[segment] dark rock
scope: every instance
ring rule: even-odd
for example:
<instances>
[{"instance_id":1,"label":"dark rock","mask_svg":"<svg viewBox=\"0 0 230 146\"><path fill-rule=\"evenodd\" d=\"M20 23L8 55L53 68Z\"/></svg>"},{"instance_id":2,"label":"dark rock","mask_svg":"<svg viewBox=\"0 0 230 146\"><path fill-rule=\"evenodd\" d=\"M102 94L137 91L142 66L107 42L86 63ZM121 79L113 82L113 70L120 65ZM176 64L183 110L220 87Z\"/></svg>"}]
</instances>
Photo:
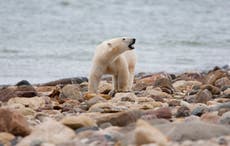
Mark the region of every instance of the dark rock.
<instances>
[{"instance_id":1,"label":"dark rock","mask_svg":"<svg viewBox=\"0 0 230 146\"><path fill-rule=\"evenodd\" d=\"M173 86L172 85L171 80L170 80L167 78L158 78L160 79L156 79L156 81L154 83L154 87L160 87L162 91L167 93L172 94L174 90Z\"/></svg>"},{"instance_id":2,"label":"dark rock","mask_svg":"<svg viewBox=\"0 0 230 146\"><path fill-rule=\"evenodd\" d=\"M4 102L9 100L10 98L17 97L33 97L37 95L37 93L35 89L30 85L21 85L19 86L11 86L4 88L0 89L0 101L4 101Z\"/></svg>"},{"instance_id":3,"label":"dark rock","mask_svg":"<svg viewBox=\"0 0 230 146\"><path fill-rule=\"evenodd\" d=\"M28 85L32 85L26 80L21 80L23 81L19 81L16 85L17 86Z\"/></svg>"},{"instance_id":4,"label":"dark rock","mask_svg":"<svg viewBox=\"0 0 230 146\"><path fill-rule=\"evenodd\" d=\"M200 116L205 113L209 111L207 107L202 105L200 105L198 106L192 110L191 114L193 115Z\"/></svg>"},{"instance_id":5,"label":"dark rock","mask_svg":"<svg viewBox=\"0 0 230 146\"><path fill-rule=\"evenodd\" d=\"M15 111L9 109L1 108L0 109L0 132L7 132L11 133L16 136L24 136L29 135L31 131L27 122L25 118L19 113Z\"/></svg>"},{"instance_id":6,"label":"dark rock","mask_svg":"<svg viewBox=\"0 0 230 146\"><path fill-rule=\"evenodd\" d=\"M196 102L199 103L205 103L205 104L210 100L212 99L212 94L209 90L205 89L205 90L200 91L197 96L196 98Z\"/></svg>"},{"instance_id":7,"label":"dark rock","mask_svg":"<svg viewBox=\"0 0 230 146\"><path fill-rule=\"evenodd\" d=\"M61 85L72 84L81 84L82 82L86 82L89 80L85 77L75 77L73 78L68 78L52 81L47 83L39 84L42 86L55 86L61 84Z\"/></svg>"},{"instance_id":8,"label":"dark rock","mask_svg":"<svg viewBox=\"0 0 230 146\"><path fill-rule=\"evenodd\" d=\"M168 102L169 106L179 106L180 105L180 101L178 100L171 100L169 101Z\"/></svg>"},{"instance_id":9,"label":"dark rock","mask_svg":"<svg viewBox=\"0 0 230 146\"><path fill-rule=\"evenodd\" d=\"M185 106L182 106L177 110L176 117L186 117L190 115L190 109L189 108Z\"/></svg>"}]
</instances>

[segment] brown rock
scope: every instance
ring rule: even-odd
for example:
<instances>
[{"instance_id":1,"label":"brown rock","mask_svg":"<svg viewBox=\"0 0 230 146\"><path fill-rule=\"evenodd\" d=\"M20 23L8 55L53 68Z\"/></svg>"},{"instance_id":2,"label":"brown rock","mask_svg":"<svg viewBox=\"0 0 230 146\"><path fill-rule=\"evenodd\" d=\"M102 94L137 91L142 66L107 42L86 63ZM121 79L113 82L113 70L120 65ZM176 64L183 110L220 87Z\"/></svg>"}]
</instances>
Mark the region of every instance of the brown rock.
<instances>
[{"instance_id":1,"label":"brown rock","mask_svg":"<svg viewBox=\"0 0 230 146\"><path fill-rule=\"evenodd\" d=\"M205 90L200 91L197 96L196 98L196 102L199 103L205 103L205 104L210 100L212 99L212 94L209 90L205 89Z\"/></svg>"},{"instance_id":2,"label":"brown rock","mask_svg":"<svg viewBox=\"0 0 230 146\"><path fill-rule=\"evenodd\" d=\"M170 79L171 78L169 74L161 72L162 73L158 73L150 75L139 80L137 80L135 85L134 86L134 90L138 90L138 91L146 89L147 85L148 86L154 85L155 81L160 78L166 78Z\"/></svg>"},{"instance_id":3,"label":"brown rock","mask_svg":"<svg viewBox=\"0 0 230 146\"><path fill-rule=\"evenodd\" d=\"M160 102L164 102L164 99L163 98L158 96L151 95L147 97L154 99L156 101Z\"/></svg>"},{"instance_id":4,"label":"brown rock","mask_svg":"<svg viewBox=\"0 0 230 146\"><path fill-rule=\"evenodd\" d=\"M61 121L61 123L73 129L77 129L83 127L92 127L97 126L96 122L92 119L87 116L81 115L77 116L70 116L64 117Z\"/></svg>"},{"instance_id":5,"label":"brown rock","mask_svg":"<svg viewBox=\"0 0 230 146\"><path fill-rule=\"evenodd\" d=\"M5 132L0 132L0 144L9 145L10 145L11 139L12 141L15 137L15 136L9 133Z\"/></svg>"},{"instance_id":6,"label":"brown rock","mask_svg":"<svg viewBox=\"0 0 230 146\"><path fill-rule=\"evenodd\" d=\"M191 113L189 108L185 106L182 106L177 110L176 117L186 117L190 115Z\"/></svg>"},{"instance_id":7,"label":"brown rock","mask_svg":"<svg viewBox=\"0 0 230 146\"><path fill-rule=\"evenodd\" d=\"M35 110L39 108L45 107L46 104L50 102L50 98L48 97L40 97L26 98L20 97L16 97L11 99L6 103L9 105L17 103L20 104L25 105L23 106L31 108Z\"/></svg>"},{"instance_id":8,"label":"brown rock","mask_svg":"<svg viewBox=\"0 0 230 146\"><path fill-rule=\"evenodd\" d=\"M156 89L152 89L151 87L148 87L144 93L144 95L149 96L153 98L159 97L160 98L172 98L172 96L170 94L160 91L155 88Z\"/></svg>"},{"instance_id":9,"label":"brown rock","mask_svg":"<svg viewBox=\"0 0 230 146\"><path fill-rule=\"evenodd\" d=\"M142 111L138 110L132 110L130 111L125 111L117 113L109 114L102 117L98 117L96 120L98 125L100 125L104 123L110 123L114 126L125 126L131 123L136 122L136 120L137 120L141 117L142 113Z\"/></svg>"},{"instance_id":10,"label":"brown rock","mask_svg":"<svg viewBox=\"0 0 230 146\"><path fill-rule=\"evenodd\" d=\"M226 88L228 89L224 90L223 94L225 95L229 95L230 97L230 88Z\"/></svg>"},{"instance_id":11,"label":"brown rock","mask_svg":"<svg viewBox=\"0 0 230 146\"><path fill-rule=\"evenodd\" d=\"M112 84L105 81L101 81L98 88L99 92L99 93L104 94L108 94L112 89Z\"/></svg>"},{"instance_id":12,"label":"brown rock","mask_svg":"<svg viewBox=\"0 0 230 146\"><path fill-rule=\"evenodd\" d=\"M180 104L180 100L170 100L167 102L169 105L170 106L179 106Z\"/></svg>"},{"instance_id":13,"label":"brown rock","mask_svg":"<svg viewBox=\"0 0 230 146\"><path fill-rule=\"evenodd\" d=\"M202 85L202 83L198 81L189 81L183 80L179 80L177 81L172 84L176 91L185 92L183 91L187 92L187 91L192 89L194 86L198 86Z\"/></svg>"},{"instance_id":14,"label":"brown rock","mask_svg":"<svg viewBox=\"0 0 230 146\"><path fill-rule=\"evenodd\" d=\"M37 95L37 93L35 89L30 85L23 85L19 86L12 86L0 89L0 101L7 101L11 98L16 97L32 97Z\"/></svg>"},{"instance_id":15,"label":"brown rock","mask_svg":"<svg viewBox=\"0 0 230 146\"><path fill-rule=\"evenodd\" d=\"M85 100L83 98L83 96L80 90L80 85L76 84L68 84L64 86L61 90L60 97L63 98L70 98L75 99L81 102L81 101Z\"/></svg>"},{"instance_id":16,"label":"brown rock","mask_svg":"<svg viewBox=\"0 0 230 146\"><path fill-rule=\"evenodd\" d=\"M166 136L160 131L149 124L143 120L138 120L136 124L136 128L134 132L134 137L136 146L137 145L142 145L146 144L155 143L160 146L166 146L168 141Z\"/></svg>"},{"instance_id":17,"label":"brown rock","mask_svg":"<svg viewBox=\"0 0 230 146\"><path fill-rule=\"evenodd\" d=\"M172 116L171 110L170 109L166 107L161 107L163 108L153 109L147 110L143 112L142 118L145 119L146 115L148 117L150 116L160 118L166 119L170 119Z\"/></svg>"},{"instance_id":18,"label":"brown rock","mask_svg":"<svg viewBox=\"0 0 230 146\"><path fill-rule=\"evenodd\" d=\"M188 72L181 74L177 76L176 80L181 80L190 81L194 81L203 82L204 80L204 76L201 74L197 72Z\"/></svg>"},{"instance_id":19,"label":"brown rock","mask_svg":"<svg viewBox=\"0 0 230 146\"><path fill-rule=\"evenodd\" d=\"M214 70L216 71L212 71L208 73L208 74L205 78L205 82L206 84L210 84L214 85L217 80L221 78L226 76L226 73L224 71L220 70Z\"/></svg>"},{"instance_id":20,"label":"brown rock","mask_svg":"<svg viewBox=\"0 0 230 146\"><path fill-rule=\"evenodd\" d=\"M224 77L222 78L221 78L217 80L216 79L215 85L216 87L223 88L225 86L230 86L230 79L228 77Z\"/></svg>"},{"instance_id":21,"label":"brown rock","mask_svg":"<svg viewBox=\"0 0 230 146\"><path fill-rule=\"evenodd\" d=\"M201 117L200 119L205 122L216 124L218 124L220 120L220 118L217 114L217 112L212 112L210 113L204 113Z\"/></svg>"},{"instance_id":22,"label":"brown rock","mask_svg":"<svg viewBox=\"0 0 230 146\"><path fill-rule=\"evenodd\" d=\"M55 144L60 144L65 142L70 141L75 137L75 133L73 130L66 126L54 120L50 119L49 119L44 122L36 126L31 133L31 134L22 139L17 145L18 146L30 146L37 141L43 143L51 143L57 145Z\"/></svg>"},{"instance_id":23,"label":"brown rock","mask_svg":"<svg viewBox=\"0 0 230 146\"><path fill-rule=\"evenodd\" d=\"M19 113L15 111L9 109L1 108L0 109L0 132L8 132L13 134L17 136L25 136L31 133L30 132L29 126L27 122L23 116Z\"/></svg>"},{"instance_id":24,"label":"brown rock","mask_svg":"<svg viewBox=\"0 0 230 146\"><path fill-rule=\"evenodd\" d=\"M88 100L94 97L98 96L103 97L103 98L108 100L111 99L111 96L110 96L106 94L99 94L91 93L87 93L85 94L84 95L84 99Z\"/></svg>"},{"instance_id":25,"label":"brown rock","mask_svg":"<svg viewBox=\"0 0 230 146\"><path fill-rule=\"evenodd\" d=\"M91 106L97 103L106 102L107 100L100 96L96 96L92 98L85 102L89 105L90 106Z\"/></svg>"},{"instance_id":26,"label":"brown rock","mask_svg":"<svg viewBox=\"0 0 230 146\"><path fill-rule=\"evenodd\" d=\"M212 85L203 85L202 84L201 89L205 90L203 89L208 89L213 95L217 95L220 94L220 89Z\"/></svg>"},{"instance_id":27,"label":"brown rock","mask_svg":"<svg viewBox=\"0 0 230 146\"><path fill-rule=\"evenodd\" d=\"M104 102L106 103L97 103L91 106L88 111L91 112L95 112L108 113L112 113L117 112L124 111L128 109L128 107L122 105L118 105L110 103Z\"/></svg>"}]
</instances>

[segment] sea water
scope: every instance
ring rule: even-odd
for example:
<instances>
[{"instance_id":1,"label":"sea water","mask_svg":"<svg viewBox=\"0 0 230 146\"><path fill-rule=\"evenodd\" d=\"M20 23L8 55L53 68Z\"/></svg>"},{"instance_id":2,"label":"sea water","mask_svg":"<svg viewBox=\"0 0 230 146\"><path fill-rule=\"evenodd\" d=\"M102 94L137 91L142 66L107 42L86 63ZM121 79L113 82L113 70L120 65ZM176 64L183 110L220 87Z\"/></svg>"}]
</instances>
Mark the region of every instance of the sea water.
<instances>
[{"instance_id":1,"label":"sea water","mask_svg":"<svg viewBox=\"0 0 230 146\"><path fill-rule=\"evenodd\" d=\"M222 66L230 63L230 0L122 0L19 0L0 0L0 84L13 84L21 80L25 79L32 83L40 83L62 78L82 76L87 76L90 69L92 56L96 46L101 42L106 39L123 36L134 37L136 38L135 50L138 57L138 62L136 68L136 73L141 72L156 72L165 71L175 73L185 71L210 69L217 65Z\"/></svg>"}]
</instances>

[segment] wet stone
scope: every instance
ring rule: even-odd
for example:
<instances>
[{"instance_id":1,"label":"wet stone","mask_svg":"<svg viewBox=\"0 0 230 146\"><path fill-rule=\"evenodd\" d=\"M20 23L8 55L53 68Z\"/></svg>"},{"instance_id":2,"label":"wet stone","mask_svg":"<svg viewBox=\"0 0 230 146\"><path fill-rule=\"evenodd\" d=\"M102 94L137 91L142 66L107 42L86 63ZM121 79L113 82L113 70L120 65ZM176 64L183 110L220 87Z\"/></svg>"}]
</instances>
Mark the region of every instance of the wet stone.
<instances>
[{"instance_id":1,"label":"wet stone","mask_svg":"<svg viewBox=\"0 0 230 146\"><path fill-rule=\"evenodd\" d=\"M190 115L190 109L189 108L185 106L182 106L177 110L176 117L186 117Z\"/></svg>"},{"instance_id":2,"label":"wet stone","mask_svg":"<svg viewBox=\"0 0 230 146\"><path fill-rule=\"evenodd\" d=\"M195 101L198 103L206 103L210 100L212 99L212 93L207 89L200 91L197 96Z\"/></svg>"}]
</instances>

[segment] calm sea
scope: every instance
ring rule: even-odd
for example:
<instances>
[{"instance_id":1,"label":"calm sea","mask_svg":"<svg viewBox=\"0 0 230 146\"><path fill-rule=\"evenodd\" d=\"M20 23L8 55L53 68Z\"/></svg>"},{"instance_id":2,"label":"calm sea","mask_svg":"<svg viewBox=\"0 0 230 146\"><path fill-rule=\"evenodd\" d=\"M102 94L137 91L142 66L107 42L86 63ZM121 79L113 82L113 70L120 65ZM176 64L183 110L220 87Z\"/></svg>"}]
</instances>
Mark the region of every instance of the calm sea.
<instances>
[{"instance_id":1,"label":"calm sea","mask_svg":"<svg viewBox=\"0 0 230 146\"><path fill-rule=\"evenodd\" d=\"M33 83L39 83L67 77L87 76L90 68L91 60L96 45L106 39L122 36L130 36L137 38L136 51L139 57L136 72L157 72L161 71L174 72L209 69L216 65L223 65L230 64L230 0L128 0L41 0L0 0L0 84L13 84L23 79L25 79Z\"/></svg>"}]
</instances>

